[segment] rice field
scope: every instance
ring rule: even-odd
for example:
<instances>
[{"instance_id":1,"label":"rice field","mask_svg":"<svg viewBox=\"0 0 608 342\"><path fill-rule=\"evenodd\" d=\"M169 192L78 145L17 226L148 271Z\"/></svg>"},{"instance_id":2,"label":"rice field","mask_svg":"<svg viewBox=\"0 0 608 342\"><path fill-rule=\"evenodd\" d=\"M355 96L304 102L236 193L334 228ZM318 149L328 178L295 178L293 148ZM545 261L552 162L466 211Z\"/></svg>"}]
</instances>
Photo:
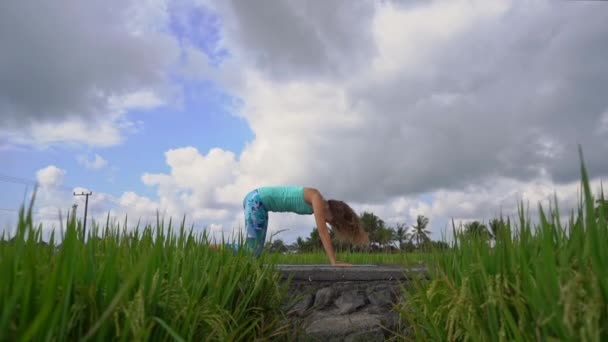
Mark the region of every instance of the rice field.
<instances>
[{"instance_id":1,"label":"rice field","mask_svg":"<svg viewBox=\"0 0 608 342\"><path fill-rule=\"evenodd\" d=\"M135 231L127 231L124 226L94 226L84 244L80 224L72 218L58 244L54 236L48 244L41 242L41 226L33 226L31 210L21 209L16 236L0 240L0 341L107 341L220 341L289 340L289 329L281 310L287 292L274 269L275 264L329 264L324 253L292 254L268 254L257 260L241 252L210 247L206 235L196 235L182 225L158 223ZM548 209L541 207L537 225L533 225L521 205L519 217L502 219L495 242L482 237L470 237L457 232L454 244L450 250L424 253L337 253L338 260L359 264L402 264L408 266L423 263L428 267L432 279L415 281L403 294L405 300L397 309L411 327L409 336L401 336L404 340L437 341L608 341L608 227L606 213L595 208L586 170L583 163L581 169L583 194L579 208L572 213L568 222L559 222L560 213L557 201Z\"/></svg>"},{"instance_id":2,"label":"rice field","mask_svg":"<svg viewBox=\"0 0 608 342\"><path fill-rule=\"evenodd\" d=\"M33 227L31 213L22 209L16 236L10 241L3 241L0 247L0 341L72 341L76 340L115 341L248 341L283 336L287 331L279 309L284 300L285 291L272 267L264 266L264 258L258 261L240 253L234 255L232 251L211 249L205 236L195 236L182 225L178 229L158 223L156 227L145 227L139 231L129 232L119 227L105 227L102 235L97 226L90 234L86 243L82 243L80 225L73 220L68 223L61 244L55 243L54 236L48 244L41 243L41 227Z\"/></svg>"},{"instance_id":3,"label":"rice field","mask_svg":"<svg viewBox=\"0 0 608 342\"><path fill-rule=\"evenodd\" d=\"M423 341L608 341L608 238L607 211L601 194L603 210L597 210L589 185L586 169L583 163L581 168L583 196L577 211L571 214L567 225L559 221L560 214L557 200L548 211L540 207L539 225L532 226L526 218L523 205L519 206L519 220L503 219L495 246L482 238L468 237L457 233L456 245L450 254L435 254L429 266L432 281L418 281L406 295L407 300L400 309L401 315L411 323L413 339Z\"/></svg>"}]
</instances>

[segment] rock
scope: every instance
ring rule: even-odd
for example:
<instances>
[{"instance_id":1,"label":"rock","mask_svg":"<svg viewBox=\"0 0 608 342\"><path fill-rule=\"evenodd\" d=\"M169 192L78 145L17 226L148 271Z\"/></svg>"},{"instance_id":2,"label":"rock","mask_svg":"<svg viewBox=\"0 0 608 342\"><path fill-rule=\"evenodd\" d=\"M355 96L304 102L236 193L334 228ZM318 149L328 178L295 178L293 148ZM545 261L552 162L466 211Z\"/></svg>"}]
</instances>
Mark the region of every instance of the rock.
<instances>
[{"instance_id":1,"label":"rock","mask_svg":"<svg viewBox=\"0 0 608 342\"><path fill-rule=\"evenodd\" d=\"M391 312L386 312L381 315L380 318L381 323L383 327L383 331L392 333L393 334L397 332L398 332L399 326L399 322L400 318L398 313L394 311L389 311Z\"/></svg>"},{"instance_id":2,"label":"rock","mask_svg":"<svg viewBox=\"0 0 608 342\"><path fill-rule=\"evenodd\" d=\"M373 315L362 313L356 313L346 316L334 316L326 314L322 314L315 313L315 316L309 325L305 328L306 336L323 341L339 340L343 339L352 334L356 334L369 331L376 329L380 329L381 325L380 319L377 315Z\"/></svg>"},{"instance_id":3,"label":"rock","mask_svg":"<svg viewBox=\"0 0 608 342\"><path fill-rule=\"evenodd\" d=\"M364 296L357 291L346 291L335 301L335 305L339 308L339 314L349 314L355 311L366 304Z\"/></svg>"},{"instance_id":4,"label":"rock","mask_svg":"<svg viewBox=\"0 0 608 342\"><path fill-rule=\"evenodd\" d=\"M363 311L372 314L382 314L388 311L387 310L387 309L383 307L381 307L374 305L369 305L362 310Z\"/></svg>"},{"instance_id":5,"label":"rock","mask_svg":"<svg viewBox=\"0 0 608 342\"><path fill-rule=\"evenodd\" d=\"M393 303L393 297L391 291L388 287L380 287L368 292L368 297L370 304L375 305L381 307L390 307Z\"/></svg>"},{"instance_id":6,"label":"rock","mask_svg":"<svg viewBox=\"0 0 608 342\"><path fill-rule=\"evenodd\" d=\"M315 296L314 305L315 308L322 308L326 306L330 303L334 296L334 290L330 287L326 287L317 291Z\"/></svg>"},{"instance_id":7,"label":"rock","mask_svg":"<svg viewBox=\"0 0 608 342\"><path fill-rule=\"evenodd\" d=\"M311 294L306 294L300 297L302 298L290 309L289 314L290 315L302 316L306 311L309 307L310 308L313 303L313 295Z\"/></svg>"},{"instance_id":8,"label":"rock","mask_svg":"<svg viewBox=\"0 0 608 342\"><path fill-rule=\"evenodd\" d=\"M381 328L377 328L371 330L358 332L347 336L344 341L347 342L365 342L384 341L385 337L383 332Z\"/></svg>"},{"instance_id":9,"label":"rock","mask_svg":"<svg viewBox=\"0 0 608 342\"><path fill-rule=\"evenodd\" d=\"M398 330L400 317L398 312L384 308L372 305L369 305L364 308L356 312L363 313L372 315L376 315L380 320L384 332L389 331L395 332Z\"/></svg>"},{"instance_id":10,"label":"rock","mask_svg":"<svg viewBox=\"0 0 608 342\"><path fill-rule=\"evenodd\" d=\"M284 319L291 332L288 340L297 341L396 341L412 337L413 332L406 322L401 322L398 311L407 310L406 297L402 292L402 286L409 286L409 273L427 272L423 270L404 271L401 267L391 267L368 265L363 265L346 268L321 265L289 265L282 268L285 274L283 278L289 280L289 293L284 308Z\"/></svg>"}]
</instances>

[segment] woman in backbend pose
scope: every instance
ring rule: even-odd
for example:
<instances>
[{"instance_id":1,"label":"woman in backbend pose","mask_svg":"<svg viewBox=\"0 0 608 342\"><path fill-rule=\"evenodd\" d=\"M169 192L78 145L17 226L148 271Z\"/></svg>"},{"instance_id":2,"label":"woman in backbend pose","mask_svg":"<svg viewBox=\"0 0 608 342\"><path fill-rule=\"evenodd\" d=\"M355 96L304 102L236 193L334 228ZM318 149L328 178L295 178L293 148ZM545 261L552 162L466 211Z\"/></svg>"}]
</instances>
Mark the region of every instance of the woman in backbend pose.
<instances>
[{"instance_id":1,"label":"woman in backbend pose","mask_svg":"<svg viewBox=\"0 0 608 342\"><path fill-rule=\"evenodd\" d=\"M246 241L246 248L259 256L264 246L268 224L268 212L289 212L304 215L314 214L317 228L325 251L332 265L351 265L336 260L326 223L330 224L337 239L359 245L369 244L368 234L362 228L357 214L344 202L335 200L325 200L317 189L297 186L285 186L281 187L262 187L255 189L247 194L243 202L243 206L245 214L245 225L247 234Z\"/></svg>"}]
</instances>

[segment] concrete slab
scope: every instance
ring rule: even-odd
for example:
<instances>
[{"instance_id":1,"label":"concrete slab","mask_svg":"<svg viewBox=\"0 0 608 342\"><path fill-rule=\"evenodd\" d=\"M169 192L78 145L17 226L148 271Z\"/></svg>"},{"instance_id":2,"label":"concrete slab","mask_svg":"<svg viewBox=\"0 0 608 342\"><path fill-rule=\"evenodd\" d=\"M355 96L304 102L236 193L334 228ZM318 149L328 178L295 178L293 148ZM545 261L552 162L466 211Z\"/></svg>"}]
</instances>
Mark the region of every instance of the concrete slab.
<instances>
[{"instance_id":1,"label":"concrete slab","mask_svg":"<svg viewBox=\"0 0 608 342\"><path fill-rule=\"evenodd\" d=\"M417 274L426 273L426 268L422 266L416 266L409 269L403 266L395 265L364 265L342 266L320 265L283 265L277 265L277 270L282 273L282 278L290 278L296 280L321 281L366 281L389 280L404 280L411 279L413 273Z\"/></svg>"}]
</instances>

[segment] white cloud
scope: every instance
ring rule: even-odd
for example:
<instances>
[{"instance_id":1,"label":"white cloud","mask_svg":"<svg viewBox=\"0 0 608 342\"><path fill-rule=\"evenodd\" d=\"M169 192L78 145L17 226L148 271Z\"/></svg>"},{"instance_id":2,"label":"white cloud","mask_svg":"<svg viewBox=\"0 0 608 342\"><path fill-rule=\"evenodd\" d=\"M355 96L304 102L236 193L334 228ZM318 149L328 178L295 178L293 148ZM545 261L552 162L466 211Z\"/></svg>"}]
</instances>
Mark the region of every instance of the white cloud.
<instances>
[{"instance_id":1,"label":"white cloud","mask_svg":"<svg viewBox=\"0 0 608 342\"><path fill-rule=\"evenodd\" d=\"M103 121L95 124L79 119L73 119L58 123L51 122L36 124L29 127L19 132L4 132L13 143L24 145L31 145L40 147L44 147L52 144L63 143L74 145L79 144L102 147L115 145L122 142L122 136L119 128L115 126L113 121Z\"/></svg>"},{"instance_id":2,"label":"white cloud","mask_svg":"<svg viewBox=\"0 0 608 342\"><path fill-rule=\"evenodd\" d=\"M224 227L239 225L242 198L251 188L265 185L300 184L319 188L327 197L345 199L359 211L372 210L391 223L401 222L414 223L417 215L430 216L433 233L438 235L452 217L458 222L492 217L501 211L513 214L519 200L529 201L534 211L538 200L546 204L554 189L567 208L575 204L578 179L577 144L582 143L601 176L608 171L608 165L599 158L607 147L585 133L596 127L603 99L595 90L608 84L608 76L582 47L596 46L606 32L602 17L589 5L522 3L499 1L443 1L396 5L389 2L375 3L366 15L347 11L354 31L361 34L364 53L357 55L357 62L337 67L335 57L352 55L359 43L324 45L342 36L339 29L318 20L339 21L333 17L311 17L322 5L306 13L296 1L272 8L273 13L283 15L272 21L246 4L233 3L214 6L222 20L225 35L223 43L234 54L219 70L215 78L242 102L235 113L247 120L255 136L238 156L221 149L211 149L206 155L192 147L171 149L165 156L171 171L165 174L145 174L142 179L146 185L157 187L160 205L171 213L184 213ZM286 226L295 228L283 234L288 240L307 233L314 223L311 218L294 215L271 215L270 232L275 232ZM301 46L318 47L314 54L306 55ZM591 87L585 75L593 75L596 85ZM590 64L581 64L579 58L590 58ZM578 117L571 116L570 108L577 108ZM302 30L307 33L305 41L299 38ZM595 55L606 55L608 51L598 50ZM282 33L269 37L269 31ZM585 16L587 25L580 24Z\"/></svg>"},{"instance_id":3,"label":"white cloud","mask_svg":"<svg viewBox=\"0 0 608 342\"><path fill-rule=\"evenodd\" d=\"M373 21L372 29L379 53L372 63L372 71L384 77L388 77L397 72L406 72L410 74L430 74L437 72L436 67L428 60L439 57L438 52L442 44L484 20L498 19L510 7L508 1L498 0L481 0L479 1L435 1L404 9L389 2L379 6Z\"/></svg>"},{"instance_id":4,"label":"white cloud","mask_svg":"<svg viewBox=\"0 0 608 342\"><path fill-rule=\"evenodd\" d=\"M117 206L115 209L113 214L120 220L121 218L128 217L132 225L139 220L142 224L142 226L148 223L152 224L152 223L156 222L157 215L163 215L164 213L160 205L156 202L149 198L144 196L140 196L133 192L124 192L121 197L117 199Z\"/></svg>"},{"instance_id":5,"label":"white cloud","mask_svg":"<svg viewBox=\"0 0 608 342\"><path fill-rule=\"evenodd\" d=\"M137 36L148 34L150 32L158 32L166 30L169 20L169 0L139 0L129 4L125 13L126 25L131 33Z\"/></svg>"},{"instance_id":6,"label":"white cloud","mask_svg":"<svg viewBox=\"0 0 608 342\"><path fill-rule=\"evenodd\" d=\"M211 76L213 73L210 64L209 59L206 54L190 45L186 45L184 48L185 61L182 67L182 73L184 77L191 79L200 79Z\"/></svg>"},{"instance_id":7,"label":"white cloud","mask_svg":"<svg viewBox=\"0 0 608 342\"><path fill-rule=\"evenodd\" d=\"M604 134L608 133L608 107L603 113L600 118L598 124L598 126L596 130L596 133L600 134Z\"/></svg>"},{"instance_id":8,"label":"white cloud","mask_svg":"<svg viewBox=\"0 0 608 342\"><path fill-rule=\"evenodd\" d=\"M148 90L143 90L126 94L120 96L110 96L108 99L108 106L111 110L122 113L132 109L152 109L165 104L164 100L155 92Z\"/></svg>"},{"instance_id":9,"label":"white cloud","mask_svg":"<svg viewBox=\"0 0 608 342\"><path fill-rule=\"evenodd\" d=\"M46 167L37 171L36 175L37 181L41 187L48 188L54 188L62 185L63 181L66 171L57 167L53 165L50 165Z\"/></svg>"},{"instance_id":10,"label":"white cloud","mask_svg":"<svg viewBox=\"0 0 608 342\"><path fill-rule=\"evenodd\" d=\"M230 58L211 71L207 59L184 42L184 73L195 76L215 71L215 79L241 103L235 113L246 120L255 136L238 155L221 148L200 151L195 147L178 147L165 152L168 173L147 173L142 176L143 183L158 190L158 200L127 192L120 199L120 210L133 210L136 216L150 216L157 210L176 219L185 214L217 233L242 226L242 197L254 187L265 185L300 184L319 188L326 197L344 199L360 211L370 209L390 223L405 222L411 225L419 214L430 217L434 235L444 228L450 217L461 223L474 219L488 219L502 210L513 213L519 200L529 201L532 210L556 191L566 207L575 205L578 180L577 146L581 143L596 176L608 174L607 145L598 134L587 134L604 128L606 102L604 93L608 80L605 62L606 15L596 4L500 1L442 1L395 5L389 2L368 2L357 7L349 2L320 2L314 5L285 1L266 9L248 2L223 2L209 5L216 10L222 24L223 46L230 49ZM289 227L293 229L283 233L287 241L308 233L315 221L309 216L271 214L270 233ZM166 102L152 90L114 99L114 111L139 105L147 109ZM165 2L151 2L145 8L163 19ZM109 144L119 141L120 135L107 133ZM80 127L71 127L62 136L74 135ZM138 28L155 25L136 19Z\"/></svg>"},{"instance_id":11,"label":"white cloud","mask_svg":"<svg viewBox=\"0 0 608 342\"><path fill-rule=\"evenodd\" d=\"M106 147L123 143L125 133L132 133L138 130L138 124L131 121L126 117L127 111L135 109L152 109L164 105L165 101L159 94L146 90L129 93L119 96L112 96L108 98L106 115L100 115L94 118L74 117L59 121L37 122L20 130L0 131L1 135L6 135L14 144L25 145L30 145L43 148L47 146L61 143L76 146Z\"/></svg>"},{"instance_id":12,"label":"white cloud","mask_svg":"<svg viewBox=\"0 0 608 342\"><path fill-rule=\"evenodd\" d=\"M98 154L95 154L91 160L85 155L78 156L77 160L81 164L90 169L97 170L107 166L108 162Z\"/></svg>"},{"instance_id":13,"label":"white cloud","mask_svg":"<svg viewBox=\"0 0 608 342\"><path fill-rule=\"evenodd\" d=\"M406 193L430 192L445 188L458 189L496 175L522 180L550 174L557 183L570 181L577 176L576 147L580 142L598 158L601 149L595 140L582 133L595 126L596 121L574 119L566 108L577 107L581 117L597 117L595 92L572 92L575 88L562 82L563 74L587 75L573 58L554 59L583 40L593 46L600 38L602 29L594 24L595 32L577 25L561 25L570 14L570 23L594 9L590 6L554 7L543 1L533 5L502 1L439 1L402 6L383 3L368 14L374 18L369 24L377 54L369 57L367 66L355 69L343 77L311 75L277 79L276 73L291 74L291 69L308 68L280 60L287 57L277 52L275 70L269 71L255 60L256 51L236 49L242 54L224 68L229 80L224 84L243 101L237 113L247 120L255 136L238 158L238 176L233 183L218 187L217 193L224 201L237 202L245 190L257 184L298 183L316 186L335 196L358 201L380 201ZM230 30L238 30L239 24L232 13L243 9L220 11ZM251 21L260 26L282 25L282 23ZM544 89L542 97L529 97L538 88ZM606 82L608 74L598 69L600 79ZM495 37L504 37L505 45L498 44ZM600 173L608 169L608 163L602 163ZM238 81L233 78L236 69L240 70ZM229 32L227 40L241 33ZM532 37L525 32L538 32ZM556 101L565 102L556 108ZM594 23L602 20L593 16Z\"/></svg>"},{"instance_id":14,"label":"white cloud","mask_svg":"<svg viewBox=\"0 0 608 342\"><path fill-rule=\"evenodd\" d=\"M181 48L176 38L167 31L170 19L168 1L94 1L86 3L43 4L33 7L14 2L3 7L0 17L3 27L0 36L5 57L0 64L0 73L4 75L0 85L0 134L8 139L4 146L25 145L44 147L63 143L94 146L109 146L121 143L125 135L137 128L125 114L132 109L151 109L178 100L180 90L169 77L172 68L179 63Z\"/></svg>"},{"instance_id":15,"label":"white cloud","mask_svg":"<svg viewBox=\"0 0 608 342\"><path fill-rule=\"evenodd\" d=\"M147 185L159 187L160 204L166 207L173 214L182 215L187 213L195 218L224 218L228 213L225 209L217 207L215 189L234 181L237 171L237 164L234 153L215 148L209 151L207 155L201 155L195 147L186 147L167 151L166 160L171 169L171 174L143 174L142 181Z\"/></svg>"}]
</instances>

